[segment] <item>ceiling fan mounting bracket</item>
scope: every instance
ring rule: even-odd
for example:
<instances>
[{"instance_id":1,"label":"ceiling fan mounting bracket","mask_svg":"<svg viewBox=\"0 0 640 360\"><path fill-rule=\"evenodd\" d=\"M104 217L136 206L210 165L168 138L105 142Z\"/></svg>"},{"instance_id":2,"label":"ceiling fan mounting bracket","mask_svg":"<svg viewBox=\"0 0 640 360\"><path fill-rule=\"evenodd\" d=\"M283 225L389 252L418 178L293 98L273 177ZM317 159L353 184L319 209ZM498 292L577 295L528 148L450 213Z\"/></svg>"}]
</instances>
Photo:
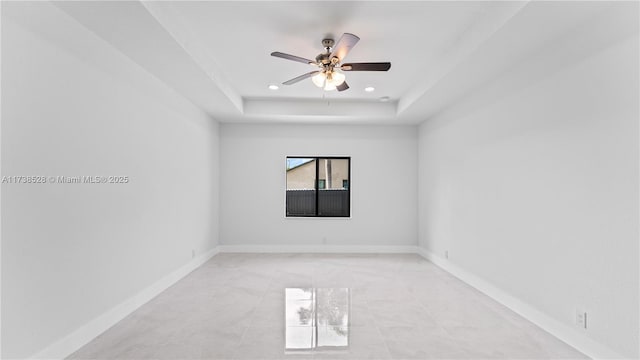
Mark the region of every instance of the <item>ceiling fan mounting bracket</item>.
<instances>
[{"instance_id":1,"label":"ceiling fan mounting bracket","mask_svg":"<svg viewBox=\"0 0 640 360\"><path fill-rule=\"evenodd\" d=\"M332 48L334 45L334 39L323 39L322 42L323 47L326 48Z\"/></svg>"}]
</instances>

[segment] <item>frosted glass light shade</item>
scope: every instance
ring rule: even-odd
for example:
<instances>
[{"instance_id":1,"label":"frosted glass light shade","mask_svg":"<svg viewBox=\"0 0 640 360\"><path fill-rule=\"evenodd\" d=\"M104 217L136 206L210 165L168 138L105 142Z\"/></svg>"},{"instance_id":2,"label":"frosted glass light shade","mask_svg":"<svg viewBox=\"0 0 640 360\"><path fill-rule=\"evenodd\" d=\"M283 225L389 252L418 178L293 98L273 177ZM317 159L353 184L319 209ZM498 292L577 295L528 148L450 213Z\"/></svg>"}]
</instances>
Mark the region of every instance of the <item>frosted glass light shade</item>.
<instances>
[{"instance_id":1,"label":"frosted glass light shade","mask_svg":"<svg viewBox=\"0 0 640 360\"><path fill-rule=\"evenodd\" d=\"M327 82L324 87L323 89L326 91L332 91L336 89L336 86L332 84L328 81Z\"/></svg>"},{"instance_id":2,"label":"frosted glass light shade","mask_svg":"<svg viewBox=\"0 0 640 360\"><path fill-rule=\"evenodd\" d=\"M314 84L318 87L324 87L325 83L326 76L324 72L320 72L312 77L312 80Z\"/></svg>"},{"instance_id":3,"label":"frosted glass light shade","mask_svg":"<svg viewBox=\"0 0 640 360\"><path fill-rule=\"evenodd\" d=\"M346 77L345 75L339 72L335 71L331 73L331 79L328 79L328 82L330 82L336 87L340 85L345 82Z\"/></svg>"},{"instance_id":4,"label":"frosted glass light shade","mask_svg":"<svg viewBox=\"0 0 640 360\"><path fill-rule=\"evenodd\" d=\"M324 72L316 74L312 78L313 83L317 86L322 88L326 91L331 91L336 89L336 87L344 83L346 77L344 74L334 71L330 72Z\"/></svg>"}]
</instances>

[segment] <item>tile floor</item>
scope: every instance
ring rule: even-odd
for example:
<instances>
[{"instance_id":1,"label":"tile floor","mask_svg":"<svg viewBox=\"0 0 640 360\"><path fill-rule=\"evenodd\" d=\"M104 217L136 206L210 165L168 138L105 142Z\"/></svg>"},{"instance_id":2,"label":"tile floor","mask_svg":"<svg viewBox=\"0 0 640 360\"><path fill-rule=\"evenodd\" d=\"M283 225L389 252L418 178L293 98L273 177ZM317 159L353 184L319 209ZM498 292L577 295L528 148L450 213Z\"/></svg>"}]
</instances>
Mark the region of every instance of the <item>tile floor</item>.
<instances>
[{"instance_id":1,"label":"tile floor","mask_svg":"<svg viewBox=\"0 0 640 360\"><path fill-rule=\"evenodd\" d=\"M72 359L430 359L553 359L586 358L584 355L487 297L416 255L272 254L220 254L72 355ZM348 288L348 346L298 351L285 351L285 288Z\"/></svg>"}]
</instances>

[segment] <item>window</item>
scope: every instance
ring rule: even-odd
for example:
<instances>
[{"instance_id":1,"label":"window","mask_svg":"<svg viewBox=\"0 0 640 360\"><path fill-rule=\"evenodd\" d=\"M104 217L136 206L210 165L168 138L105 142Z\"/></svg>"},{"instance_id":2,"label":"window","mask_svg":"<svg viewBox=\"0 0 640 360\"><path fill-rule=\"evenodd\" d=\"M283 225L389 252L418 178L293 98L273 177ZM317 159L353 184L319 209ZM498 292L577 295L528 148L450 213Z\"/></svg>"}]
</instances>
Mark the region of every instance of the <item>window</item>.
<instances>
[{"instance_id":1,"label":"window","mask_svg":"<svg viewBox=\"0 0 640 360\"><path fill-rule=\"evenodd\" d=\"M287 157L286 162L286 217L350 217L350 157Z\"/></svg>"}]
</instances>

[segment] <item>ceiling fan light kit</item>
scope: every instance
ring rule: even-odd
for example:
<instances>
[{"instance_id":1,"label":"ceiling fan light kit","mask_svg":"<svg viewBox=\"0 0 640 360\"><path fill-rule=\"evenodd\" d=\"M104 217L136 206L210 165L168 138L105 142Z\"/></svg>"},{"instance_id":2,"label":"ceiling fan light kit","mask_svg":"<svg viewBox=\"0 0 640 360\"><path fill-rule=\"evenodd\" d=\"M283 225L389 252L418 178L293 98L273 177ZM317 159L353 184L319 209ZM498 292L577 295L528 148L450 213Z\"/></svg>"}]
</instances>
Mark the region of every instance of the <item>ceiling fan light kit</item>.
<instances>
[{"instance_id":1,"label":"ceiling fan light kit","mask_svg":"<svg viewBox=\"0 0 640 360\"><path fill-rule=\"evenodd\" d=\"M334 90L345 82L346 77L345 75L335 70L331 72L321 72L313 76L312 79L313 83L318 87L322 88L326 91L330 91Z\"/></svg>"},{"instance_id":2,"label":"ceiling fan light kit","mask_svg":"<svg viewBox=\"0 0 640 360\"><path fill-rule=\"evenodd\" d=\"M389 62L371 63L341 63L354 45L360 40L358 36L345 32L334 47L334 39L323 39L322 44L325 49L325 51L312 60L280 52L271 52L272 56L317 66L320 70L313 71L299 76L290 80L283 82L284 85L291 85L305 79L310 77L313 83L318 87L326 91L336 90L341 91L347 90L349 87L345 80L346 76L340 71L388 71L391 65Z\"/></svg>"}]
</instances>

